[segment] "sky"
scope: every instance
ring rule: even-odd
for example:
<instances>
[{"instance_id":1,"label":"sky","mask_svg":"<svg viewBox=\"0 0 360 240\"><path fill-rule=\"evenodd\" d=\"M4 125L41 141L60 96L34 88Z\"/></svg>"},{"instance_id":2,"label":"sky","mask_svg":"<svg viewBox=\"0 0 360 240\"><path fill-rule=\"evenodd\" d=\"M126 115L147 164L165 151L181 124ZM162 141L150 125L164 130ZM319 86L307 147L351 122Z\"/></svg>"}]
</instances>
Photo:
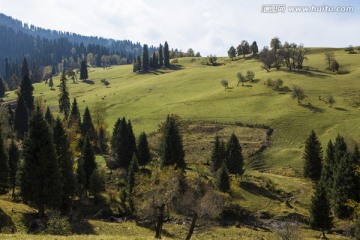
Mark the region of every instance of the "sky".
<instances>
[{"instance_id":1,"label":"sky","mask_svg":"<svg viewBox=\"0 0 360 240\"><path fill-rule=\"evenodd\" d=\"M282 42L289 42L302 43L306 47L345 47L349 45L360 46L360 1L354 0L335 1L331 0L248 0L122 0L0 0L0 12L27 23L48 29L67 31L89 36L97 36L121 40L128 39L134 42L157 46L161 43L168 41L170 48L176 48L186 52L190 47L204 56L211 55L226 56L230 46L236 47L243 40L247 40L250 44L255 40L260 48L268 45L272 37L279 37ZM355 11L345 13L313 12L289 12L288 7L293 6L313 6L353 6ZM286 10L282 13L268 13L269 6L286 3Z\"/></svg>"}]
</instances>

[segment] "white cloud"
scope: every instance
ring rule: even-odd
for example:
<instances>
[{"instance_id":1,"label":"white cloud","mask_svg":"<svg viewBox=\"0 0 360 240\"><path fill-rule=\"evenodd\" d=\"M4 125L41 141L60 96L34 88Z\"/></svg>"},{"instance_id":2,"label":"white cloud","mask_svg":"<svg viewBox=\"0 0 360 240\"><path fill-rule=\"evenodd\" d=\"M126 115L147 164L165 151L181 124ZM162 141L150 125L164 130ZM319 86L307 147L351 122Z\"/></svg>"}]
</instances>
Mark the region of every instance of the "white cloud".
<instances>
[{"instance_id":1,"label":"white cloud","mask_svg":"<svg viewBox=\"0 0 360 240\"><path fill-rule=\"evenodd\" d=\"M171 47L181 49L185 51L190 47L206 56L210 54L226 55L228 48L232 45L237 46L244 38L250 42L257 40L259 47L267 45L272 37L277 36L283 41L303 43L307 46L346 46L350 44L359 45L360 34L357 28L360 22L358 9L359 4L352 1L342 1L341 5L356 5L355 13L299 13L269 14L261 13L261 6L271 1L215 0L185 0L179 1L167 0L101 0L49 0L45 1L41 0L0 0L0 12L14 17L37 26L87 35L94 35L119 39L128 39L151 45L157 45L167 40ZM310 1L286 1L287 5L324 4L338 6L337 2L329 0L316 2Z\"/></svg>"}]
</instances>

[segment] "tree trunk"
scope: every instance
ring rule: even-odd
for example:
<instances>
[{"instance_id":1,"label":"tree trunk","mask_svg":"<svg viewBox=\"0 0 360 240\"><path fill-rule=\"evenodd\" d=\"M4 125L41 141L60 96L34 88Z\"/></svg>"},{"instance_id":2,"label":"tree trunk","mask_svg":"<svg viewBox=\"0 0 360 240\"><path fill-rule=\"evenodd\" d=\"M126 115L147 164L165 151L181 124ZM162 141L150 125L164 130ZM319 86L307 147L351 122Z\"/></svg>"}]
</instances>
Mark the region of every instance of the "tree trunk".
<instances>
[{"instance_id":1,"label":"tree trunk","mask_svg":"<svg viewBox=\"0 0 360 240\"><path fill-rule=\"evenodd\" d=\"M327 239L325 233L324 229L322 227L321 231L322 229L323 239Z\"/></svg>"},{"instance_id":2,"label":"tree trunk","mask_svg":"<svg viewBox=\"0 0 360 240\"><path fill-rule=\"evenodd\" d=\"M165 204L162 204L160 208L159 206L159 214L157 218L156 231L156 233L155 238L160 239L161 239L161 235L163 223L163 219L165 207Z\"/></svg>"},{"instance_id":3,"label":"tree trunk","mask_svg":"<svg viewBox=\"0 0 360 240\"><path fill-rule=\"evenodd\" d=\"M191 224L190 228L187 235L186 240L190 240L190 239L192 235L193 234L197 219L198 219L198 214L194 212L194 214Z\"/></svg>"}]
</instances>

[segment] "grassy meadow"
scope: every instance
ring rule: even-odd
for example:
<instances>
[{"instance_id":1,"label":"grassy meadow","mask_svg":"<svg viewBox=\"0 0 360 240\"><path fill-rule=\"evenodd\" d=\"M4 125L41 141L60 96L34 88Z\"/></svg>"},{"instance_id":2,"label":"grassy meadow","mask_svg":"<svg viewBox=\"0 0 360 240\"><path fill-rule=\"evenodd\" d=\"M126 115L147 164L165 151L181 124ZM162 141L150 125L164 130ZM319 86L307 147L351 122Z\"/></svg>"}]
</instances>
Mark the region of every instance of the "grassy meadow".
<instances>
[{"instance_id":1,"label":"grassy meadow","mask_svg":"<svg viewBox=\"0 0 360 240\"><path fill-rule=\"evenodd\" d=\"M329 139L333 139L339 134L344 136L350 145L360 140L360 54L348 54L342 49L333 49L336 58L345 72L339 75L325 70L324 49L313 49L304 65L311 71L298 72L278 71L274 69L268 72L260 68L260 63L253 59L238 59L232 62L227 58L218 58L218 66L206 66L206 58L180 58L172 69L160 70L145 74L132 73L132 65L113 66L107 69L97 68L89 68L89 81L74 83L68 80L71 101L76 96L81 114L87 105L91 109L96 102L100 102L106 106L107 131L111 134L114 123L120 117L131 119L136 136L143 131L154 134L149 138L152 151L156 151L156 131L168 114L176 114L189 123L183 131L186 159L195 170L199 161L205 169L215 133L225 139L233 132L237 134L247 157L247 169L242 180L233 178L233 202L257 214L266 212L275 220L294 214L307 216L312 190L311 182L302 178L302 157L305 141L312 129L316 131L325 149ZM71 236L66 239L153 239L154 232L136 225L133 221L119 224L90 220L95 236L91 235ZM194 239L277 239L275 233L259 229L255 231L247 227L213 227L202 230L195 229ZM36 97L41 97L54 113L58 113L59 76L54 81L54 90L44 83L34 84ZM273 80L281 78L289 89L295 84L303 88L307 97L299 104L291 98L291 92L281 93L265 86L264 82L269 78ZM164 239L184 239L188 226L169 224L165 224L164 228L168 234L164 234ZM31 236L25 235L25 228L21 223L18 227L20 234L10 235L0 235L0 239L65 239L64 237L41 235ZM5 213L11 215L11 208L18 207L19 211L28 212L35 211L20 204L16 205L0 198L0 206ZM237 86L236 72L246 73L247 69L255 72L255 81ZM262 124L273 128L272 135L267 139L266 130L261 128L251 128L236 126L235 122L246 124ZM299 230L305 239L316 239L321 233L304 227ZM10 91L4 101L15 101L17 95ZM327 102L326 97L331 94L337 102L331 107ZM220 83L222 79L228 80L230 89L224 90ZM262 153L253 154L262 145L270 145ZM96 157L100 167L106 168L102 157ZM347 239L336 235L329 235L330 239ZM107 88L100 79L106 79L111 83ZM290 207L284 201L289 199Z\"/></svg>"}]
</instances>

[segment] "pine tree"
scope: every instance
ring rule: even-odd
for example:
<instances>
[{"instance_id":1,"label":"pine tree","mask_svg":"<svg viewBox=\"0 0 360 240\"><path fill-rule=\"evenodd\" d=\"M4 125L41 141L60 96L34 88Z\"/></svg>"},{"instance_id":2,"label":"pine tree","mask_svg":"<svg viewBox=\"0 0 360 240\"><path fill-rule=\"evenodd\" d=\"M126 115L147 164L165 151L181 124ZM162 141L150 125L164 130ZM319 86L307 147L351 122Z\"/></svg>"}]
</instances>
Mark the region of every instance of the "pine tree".
<instances>
[{"instance_id":1,"label":"pine tree","mask_svg":"<svg viewBox=\"0 0 360 240\"><path fill-rule=\"evenodd\" d=\"M165 42L164 47L164 66L167 68L171 67L170 66L170 58L169 51L169 47L167 42Z\"/></svg>"},{"instance_id":2,"label":"pine tree","mask_svg":"<svg viewBox=\"0 0 360 240\"><path fill-rule=\"evenodd\" d=\"M136 59L134 59L133 62L133 72L138 72L138 68Z\"/></svg>"},{"instance_id":3,"label":"pine tree","mask_svg":"<svg viewBox=\"0 0 360 240\"><path fill-rule=\"evenodd\" d=\"M164 64L163 51L163 47L161 43L159 46L159 65L161 68Z\"/></svg>"},{"instance_id":4,"label":"pine tree","mask_svg":"<svg viewBox=\"0 0 360 240\"><path fill-rule=\"evenodd\" d=\"M90 194L91 194L96 198L94 199L98 199L99 195L99 193L105 190L105 187L104 180L99 172L100 171L95 170L91 176L89 186L89 190Z\"/></svg>"},{"instance_id":5,"label":"pine tree","mask_svg":"<svg viewBox=\"0 0 360 240\"><path fill-rule=\"evenodd\" d=\"M222 192L229 192L231 188L230 185L230 178L229 173L225 164L222 164L221 171L219 175L219 179L218 182L219 186L219 190Z\"/></svg>"},{"instance_id":6,"label":"pine tree","mask_svg":"<svg viewBox=\"0 0 360 240\"><path fill-rule=\"evenodd\" d=\"M148 48L147 44L144 44L142 54L142 70L143 72L147 72L149 69L149 57Z\"/></svg>"},{"instance_id":7,"label":"pine tree","mask_svg":"<svg viewBox=\"0 0 360 240\"><path fill-rule=\"evenodd\" d=\"M62 191L61 178L55 149L49 128L44 119L40 106L37 106L29 122L29 130L24 142L23 149L23 157L24 161L21 173L21 195L24 201L30 202L30 203L38 208L40 216L43 216L46 207L56 208L60 207Z\"/></svg>"},{"instance_id":8,"label":"pine tree","mask_svg":"<svg viewBox=\"0 0 360 240\"><path fill-rule=\"evenodd\" d=\"M10 174L9 166L8 157L7 157L2 136L1 129L0 130L0 194L4 194L7 193L9 186L9 172Z\"/></svg>"},{"instance_id":9,"label":"pine tree","mask_svg":"<svg viewBox=\"0 0 360 240\"><path fill-rule=\"evenodd\" d=\"M119 118L115 125L113 135L112 144L115 157L117 164L120 167L128 168L130 164L133 154L136 153L136 143L130 120L127 124L125 117L120 120Z\"/></svg>"},{"instance_id":10,"label":"pine tree","mask_svg":"<svg viewBox=\"0 0 360 240\"><path fill-rule=\"evenodd\" d=\"M83 81L87 79L88 79L88 73L87 64L85 60L82 60L81 62L80 75L80 79Z\"/></svg>"},{"instance_id":11,"label":"pine tree","mask_svg":"<svg viewBox=\"0 0 360 240\"><path fill-rule=\"evenodd\" d=\"M28 120L29 116L28 115L28 111L24 101L24 99L22 95L19 95L18 97L17 104L15 112L14 121L14 128L16 131L20 139L23 139L28 129Z\"/></svg>"},{"instance_id":12,"label":"pine tree","mask_svg":"<svg viewBox=\"0 0 360 240\"><path fill-rule=\"evenodd\" d=\"M84 145L82 151L81 156L83 164L83 167L82 165L85 175L85 180L86 178L85 186L86 192L89 188L90 180L93 173L96 171L97 165L95 161L95 157L90 139L89 137L85 137Z\"/></svg>"},{"instance_id":13,"label":"pine tree","mask_svg":"<svg viewBox=\"0 0 360 240\"><path fill-rule=\"evenodd\" d=\"M64 113L65 119L67 119L69 115L70 108L70 104L69 93L67 86L67 80L65 74L65 70L63 70L60 80L60 85L59 90L60 88L59 101L59 109L61 113Z\"/></svg>"},{"instance_id":14,"label":"pine tree","mask_svg":"<svg viewBox=\"0 0 360 240\"><path fill-rule=\"evenodd\" d=\"M86 186L87 182L86 175L84 169L84 162L82 157L78 158L76 172L77 186L79 194L80 197L81 195L82 190L86 190Z\"/></svg>"},{"instance_id":15,"label":"pine tree","mask_svg":"<svg viewBox=\"0 0 360 240\"><path fill-rule=\"evenodd\" d=\"M81 127L81 134L84 139L86 135L89 139L92 143L95 143L95 139L96 135L95 128L93 124L92 119L89 108L87 106L84 112L83 119Z\"/></svg>"},{"instance_id":16,"label":"pine tree","mask_svg":"<svg viewBox=\"0 0 360 240\"><path fill-rule=\"evenodd\" d=\"M24 57L22 67L22 75L23 79L26 75L29 77L30 77L30 73L27 60L26 57Z\"/></svg>"},{"instance_id":17,"label":"pine tree","mask_svg":"<svg viewBox=\"0 0 360 240\"><path fill-rule=\"evenodd\" d=\"M20 84L19 94L18 99L21 95L23 97L24 101L29 112L31 112L34 108L34 101L33 92L34 88L33 87L30 79L28 75L25 75L22 80Z\"/></svg>"},{"instance_id":18,"label":"pine tree","mask_svg":"<svg viewBox=\"0 0 360 240\"><path fill-rule=\"evenodd\" d=\"M5 96L5 88L4 83L2 78L0 76L0 100L3 101L3 97Z\"/></svg>"},{"instance_id":19,"label":"pine tree","mask_svg":"<svg viewBox=\"0 0 360 240\"><path fill-rule=\"evenodd\" d=\"M9 186L12 190L12 195L14 198L15 194L16 182L16 177L18 170L18 164L20 157L20 153L16 144L14 141L13 139L9 147L8 154L9 168L10 172L9 173Z\"/></svg>"},{"instance_id":20,"label":"pine tree","mask_svg":"<svg viewBox=\"0 0 360 240\"><path fill-rule=\"evenodd\" d=\"M145 132L142 132L139 137L138 140L137 154L136 155L140 166L144 166L151 162L151 157L147 139Z\"/></svg>"},{"instance_id":21,"label":"pine tree","mask_svg":"<svg viewBox=\"0 0 360 240\"><path fill-rule=\"evenodd\" d=\"M351 216L352 210L346 203L349 199L356 199L357 188L358 178L355 173L353 166L353 159L351 153L345 153L345 155L341 158L336 170L334 173L334 183L332 196L333 202L333 208L335 215L339 218L347 218Z\"/></svg>"},{"instance_id":22,"label":"pine tree","mask_svg":"<svg viewBox=\"0 0 360 240\"><path fill-rule=\"evenodd\" d=\"M236 135L233 133L230 138L227 144L226 151L226 164L229 171L229 173L243 175L244 171L243 166L244 168L244 161L242 153L242 149L238 139Z\"/></svg>"},{"instance_id":23,"label":"pine tree","mask_svg":"<svg viewBox=\"0 0 360 240\"><path fill-rule=\"evenodd\" d=\"M81 127L81 118L76 98L74 98L71 108L70 117L69 116L68 126L69 128L73 126L80 131Z\"/></svg>"},{"instance_id":24,"label":"pine tree","mask_svg":"<svg viewBox=\"0 0 360 240\"><path fill-rule=\"evenodd\" d=\"M140 56L138 56L137 59L136 64L137 62L137 71L139 72L142 68L142 62Z\"/></svg>"},{"instance_id":25,"label":"pine tree","mask_svg":"<svg viewBox=\"0 0 360 240\"><path fill-rule=\"evenodd\" d=\"M322 231L324 239L326 239L325 234L325 230L329 230L331 229L333 224L332 221L330 206L325 184L324 184L321 180L316 186L315 192L311 199L310 216L310 225L312 229L318 229Z\"/></svg>"},{"instance_id":26,"label":"pine tree","mask_svg":"<svg viewBox=\"0 0 360 240\"><path fill-rule=\"evenodd\" d=\"M173 116L168 115L165 125L164 134L160 147L160 153L161 163L163 167L167 166L174 165L179 168L184 169L186 168L185 157L183 146L182 138L175 120Z\"/></svg>"},{"instance_id":27,"label":"pine tree","mask_svg":"<svg viewBox=\"0 0 360 240\"><path fill-rule=\"evenodd\" d=\"M72 202L71 198L74 196L75 190L75 180L73 170L73 163L72 154L70 148L70 144L65 130L59 116L54 123L53 134L54 144L58 159L60 172L61 176L61 181L63 185L62 192L62 210L69 210Z\"/></svg>"},{"instance_id":28,"label":"pine tree","mask_svg":"<svg viewBox=\"0 0 360 240\"><path fill-rule=\"evenodd\" d=\"M325 159L325 161L321 174L321 180L326 186L325 190L326 189L328 196L331 196L333 188L333 178L334 160L334 146L331 140L329 140L327 147Z\"/></svg>"},{"instance_id":29,"label":"pine tree","mask_svg":"<svg viewBox=\"0 0 360 240\"><path fill-rule=\"evenodd\" d=\"M304 156L303 155L304 161L304 177L310 178L311 179L317 182L320 178L321 173L322 169L322 151L321 144L317 137L315 131L314 133L313 129L308 139L306 140Z\"/></svg>"},{"instance_id":30,"label":"pine tree","mask_svg":"<svg viewBox=\"0 0 360 240\"><path fill-rule=\"evenodd\" d=\"M211 166L213 171L217 171L222 165L225 161L226 157L225 145L220 139L218 136L216 136L211 156Z\"/></svg>"},{"instance_id":31,"label":"pine tree","mask_svg":"<svg viewBox=\"0 0 360 240\"><path fill-rule=\"evenodd\" d=\"M9 104L7 105L8 119L8 123L12 130L14 129L14 112L11 106L11 104Z\"/></svg>"},{"instance_id":32,"label":"pine tree","mask_svg":"<svg viewBox=\"0 0 360 240\"><path fill-rule=\"evenodd\" d=\"M50 125L48 126L52 126L54 121L52 114L49 107L48 106L45 114L45 118L46 122Z\"/></svg>"}]
</instances>

